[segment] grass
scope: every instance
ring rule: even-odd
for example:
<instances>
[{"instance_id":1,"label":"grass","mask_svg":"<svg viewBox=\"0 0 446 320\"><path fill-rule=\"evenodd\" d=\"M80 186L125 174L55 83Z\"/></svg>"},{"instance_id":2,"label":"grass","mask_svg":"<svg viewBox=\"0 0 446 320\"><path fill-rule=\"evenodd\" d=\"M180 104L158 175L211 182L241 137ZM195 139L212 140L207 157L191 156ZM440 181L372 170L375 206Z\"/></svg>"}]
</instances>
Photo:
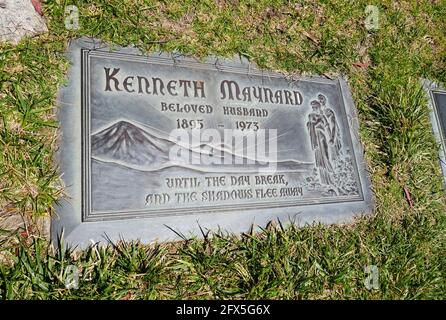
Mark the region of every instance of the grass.
<instances>
[{"instance_id":1,"label":"grass","mask_svg":"<svg viewBox=\"0 0 446 320\"><path fill-rule=\"evenodd\" d=\"M170 299L174 298L369 299L446 299L446 234L445 197L437 153L438 147L431 133L426 100L418 79L425 77L446 84L446 1L347 1L283 1L267 0L245 1L165 1L121 0L78 1L46 0L43 7L49 26L49 33L21 41L17 46L0 44L0 215L16 213L34 217L52 214L54 201L63 194L58 171L53 162L58 126L55 116L58 87L64 83L68 64L64 57L68 39L80 36L97 37L121 45L135 45L144 51L176 51L202 58L208 55L229 57L239 53L262 67L290 74L347 74L359 114L360 132L377 202L375 214L347 226L310 226L298 229L271 225L260 233L237 236L220 233L210 234L203 240L191 239L176 243L149 246L136 243L121 243L102 248L95 246L80 252L53 250L45 239L19 231L0 233L0 297L6 299ZM67 31L64 24L64 7L72 3L79 8L81 29ZM367 290L364 285L366 265L377 265L379 272L379 290ZM379 29L369 31L364 27L366 5L376 5L379 11ZM79 271L79 289L65 289L68 265L75 265Z\"/></svg>"}]
</instances>

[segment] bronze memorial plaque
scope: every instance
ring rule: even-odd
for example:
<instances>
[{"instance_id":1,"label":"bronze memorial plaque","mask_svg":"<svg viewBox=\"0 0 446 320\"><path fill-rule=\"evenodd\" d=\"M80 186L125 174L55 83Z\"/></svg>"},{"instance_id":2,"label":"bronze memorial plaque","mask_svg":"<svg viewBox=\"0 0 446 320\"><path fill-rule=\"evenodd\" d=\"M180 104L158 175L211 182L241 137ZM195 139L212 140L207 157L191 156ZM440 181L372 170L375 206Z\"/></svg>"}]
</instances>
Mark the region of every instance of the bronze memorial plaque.
<instances>
[{"instance_id":1,"label":"bronze memorial plaque","mask_svg":"<svg viewBox=\"0 0 446 320\"><path fill-rule=\"evenodd\" d=\"M423 86L427 94L428 98L428 103L430 110L430 118L434 134L439 145L439 159L440 165L442 169L444 180L446 185L446 115L446 89L438 83L425 79L423 82Z\"/></svg>"},{"instance_id":2,"label":"bronze memorial plaque","mask_svg":"<svg viewBox=\"0 0 446 320\"><path fill-rule=\"evenodd\" d=\"M133 239L166 241L176 239L172 229L187 235L197 235L199 228L240 232L248 230L252 224L263 226L270 220L291 221L300 225L317 221L330 223L349 220L354 214L371 212L373 208L372 194L362 155L354 107L347 84L341 77L333 80L316 77L292 79L276 73L259 70L244 61L209 59L204 62L172 54L142 55L134 49L122 48L112 51L97 40L80 39L70 43L69 56L72 63L67 86L61 89L59 117L61 125L61 143L58 159L67 195L59 204L52 225L53 238L64 230L65 241L70 244L86 245L92 241Z\"/></svg>"}]
</instances>

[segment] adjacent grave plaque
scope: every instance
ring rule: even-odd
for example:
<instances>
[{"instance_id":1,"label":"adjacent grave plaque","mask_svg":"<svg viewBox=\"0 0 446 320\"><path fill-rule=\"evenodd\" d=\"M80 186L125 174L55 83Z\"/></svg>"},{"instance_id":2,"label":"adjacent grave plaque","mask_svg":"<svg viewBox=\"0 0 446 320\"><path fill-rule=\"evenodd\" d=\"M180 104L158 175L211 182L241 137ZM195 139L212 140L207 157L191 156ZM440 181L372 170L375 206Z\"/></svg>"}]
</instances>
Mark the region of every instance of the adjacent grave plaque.
<instances>
[{"instance_id":1,"label":"adjacent grave plaque","mask_svg":"<svg viewBox=\"0 0 446 320\"><path fill-rule=\"evenodd\" d=\"M362 156L353 104L345 81L341 78L334 80L319 78L288 79L279 74L259 70L245 62L213 59L203 62L188 58L165 54L145 56L133 49L123 48L113 51L96 40L80 39L70 44L69 55L72 62L68 85L61 90L60 101L61 144L59 161L68 196L57 208L58 215L53 221L53 237L64 229L67 243L86 245L92 240L140 239L144 241L174 239L175 235L170 228L186 234L198 234L199 227L237 232L247 231L251 224L264 225L271 220L291 221L301 224L315 221L330 222L345 221L354 214L372 211L372 195Z\"/></svg>"},{"instance_id":2,"label":"adjacent grave plaque","mask_svg":"<svg viewBox=\"0 0 446 320\"><path fill-rule=\"evenodd\" d=\"M445 182L446 184L446 139L445 141L446 133L446 90L439 84L429 80L424 80L423 85L429 99L430 117L433 129L436 139L440 146L439 154L440 162Z\"/></svg>"}]
</instances>

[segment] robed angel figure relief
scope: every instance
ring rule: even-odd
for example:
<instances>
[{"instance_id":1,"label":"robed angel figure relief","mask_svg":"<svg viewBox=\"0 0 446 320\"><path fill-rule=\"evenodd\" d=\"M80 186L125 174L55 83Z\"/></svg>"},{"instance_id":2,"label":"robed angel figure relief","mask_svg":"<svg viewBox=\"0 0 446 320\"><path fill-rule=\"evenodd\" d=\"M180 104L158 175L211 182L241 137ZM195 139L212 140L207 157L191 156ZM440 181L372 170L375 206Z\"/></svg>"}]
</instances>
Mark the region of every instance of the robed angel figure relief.
<instances>
[{"instance_id":1,"label":"robed angel figure relief","mask_svg":"<svg viewBox=\"0 0 446 320\"><path fill-rule=\"evenodd\" d=\"M337 159L341 154L342 145L341 143L340 130L337 121L336 116L332 108L327 105L327 99L323 94L319 94L318 99L321 105L321 109L328 123L329 145L330 153L330 157L332 161Z\"/></svg>"},{"instance_id":2,"label":"robed angel figure relief","mask_svg":"<svg viewBox=\"0 0 446 320\"><path fill-rule=\"evenodd\" d=\"M340 138L339 128L334 111L330 108L326 106L326 97L319 93L318 100L311 101L312 112L308 116L307 128L309 132L311 147L315 156L315 165L318 170L321 183L327 185L335 185L333 174L334 174L334 162L340 155L342 146Z\"/></svg>"},{"instance_id":3,"label":"robed angel figure relief","mask_svg":"<svg viewBox=\"0 0 446 320\"><path fill-rule=\"evenodd\" d=\"M332 178L333 170L329 157L329 151L328 146L329 140L328 127L329 125L327 120L321 109L321 105L319 101L315 100L311 101L312 113L309 114L309 118L307 124L308 131L309 131L311 147L315 155L315 164L319 171L319 175L322 183L327 185L331 185L334 183Z\"/></svg>"}]
</instances>

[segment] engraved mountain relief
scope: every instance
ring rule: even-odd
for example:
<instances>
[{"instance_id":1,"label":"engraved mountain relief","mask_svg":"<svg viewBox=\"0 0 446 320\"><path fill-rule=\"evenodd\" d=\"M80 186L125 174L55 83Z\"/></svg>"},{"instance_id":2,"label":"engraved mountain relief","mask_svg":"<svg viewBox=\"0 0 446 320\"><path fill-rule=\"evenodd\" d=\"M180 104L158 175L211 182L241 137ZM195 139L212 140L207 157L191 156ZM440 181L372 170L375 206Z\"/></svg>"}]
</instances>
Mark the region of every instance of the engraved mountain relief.
<instances>
[{"instance_id":1,"label":"engraved mountain relief","mask_svg":"<svg viewBox=\"0 0 446 320\"><path fill-rule=\"evenodd\" d=\"M169 149L173 146L173 143L167 140L161 139L130 123L125 121L119 121L103 130L95 134L91 138L91 147L93 157L102 161L119 163L130 166L142 166L159 165L168 162Z\"/></svg>"},{"instance_id":2,"label":"engraved mountain relief","mask_svg":"<svg viewBox=\"0 0 446 320\"><path fill-rule=\"evenodd\" d=\"M133 169L141 171L154 171L170 167L177 166L204 172L257 172L260 168L267 169L271 164L271 160L250 158L231 151L229 147L222 144L201 144L197 146L185 146L160 136L147 126L138 125L128 121L120 120L92 135L91 140L91 152L93 159L103 162L118 164ZM308 171L313 164L290 159L292 160L274 161L272 168L280 172ZM169 157L171 149L183 155L180 157ZM230 163L225 162L229 159Z\"/></svg>"}]
</instances>

